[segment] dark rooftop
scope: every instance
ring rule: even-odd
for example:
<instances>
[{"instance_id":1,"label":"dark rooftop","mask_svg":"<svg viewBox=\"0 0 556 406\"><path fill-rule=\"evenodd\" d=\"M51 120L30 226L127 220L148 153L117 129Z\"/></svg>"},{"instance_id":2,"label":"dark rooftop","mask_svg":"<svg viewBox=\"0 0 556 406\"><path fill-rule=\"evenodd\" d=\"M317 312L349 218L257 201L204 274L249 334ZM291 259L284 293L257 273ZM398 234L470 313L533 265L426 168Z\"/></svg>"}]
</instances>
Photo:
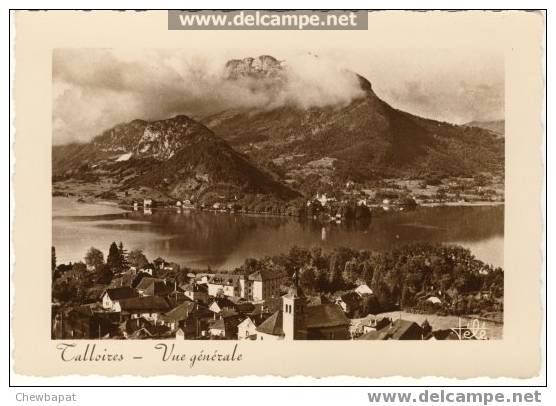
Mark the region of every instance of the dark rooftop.
<instances>
[{"instance_id":1,"label":"dark rooftop","mask_svg":"<svg viewBox=\"0 0 556 406\"><path fill-rule=\"evenodd\" d=\"M320 304L322 305L308 306L306 308L305 322L307 328L319 328L349 325L349 320L339 306L335 304Z\"/></svg>"},{"instance_id":2,"label":"dark rooftop","mask_svg":"<svg viewBox=\"0 0 556 406\"><path fill-rule=\"evenodd\" d=\"M122 311L159 311L163 312L169 310L170 307L168 303L163 297L155 296L147 296L143 297L139 297L121 300L120 304Z\"/></svg>"},{"instance_id":3,"label":"dark rooftop","mask_svg":"<svg viewBox=\"0 0 556 406\"><path fill-rule=\"evenodd\" d=\"M138 294L135 290L130 287L118 287L120 288L116 288L106 289L106 293L107 293L111 300L119 300L137 297L139 295Z\"/></svg>"},{"instance_id":4,"label":"dark rooftop","mask_svg":"<svg viewBox=\"0 0 556 406\"><path fill-rule=\"evenodd\" d=\"M272 335L284 335L282 324L283 320L282 311L277 311L257 327L256 330L259 332Z\"/></svg>"}]
</instances>

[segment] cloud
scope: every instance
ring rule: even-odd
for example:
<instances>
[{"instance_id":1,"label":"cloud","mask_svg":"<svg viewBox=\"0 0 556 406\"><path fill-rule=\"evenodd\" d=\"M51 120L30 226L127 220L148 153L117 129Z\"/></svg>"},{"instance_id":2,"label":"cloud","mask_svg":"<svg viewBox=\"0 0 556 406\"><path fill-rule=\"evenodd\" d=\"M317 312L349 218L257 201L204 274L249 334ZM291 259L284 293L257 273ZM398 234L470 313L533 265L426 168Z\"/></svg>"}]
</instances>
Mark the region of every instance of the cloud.
<instances>
[{"instance_id":1,"label":"cloud","mask_svg":"<svg viewBox=\"0 0 556 406\"><path fill-rule=\"evenodd\" d=\"M377 95L396 108L421 116L437 120L460 124L475 120L482 121L504 119L505 77L503 51L492 49L413 49L399 49L365 50L344 54L336 50L330 57L343 58L350 67L370 80Z\"/></svg>"},{"instance_id":2,"label":"cloud","mask_svg":"<svg viewBox=\"0 0 556 406\"><path fill-rule=\"evenodd\" d=\"M435 50L416 55L414 50L410 52L344 51L321 51L318 57L305 51L263 50L247 50L203 51L182 49L57 49L53 53L53 140L55 144L88 141L105 130L117 124L135 119L156 120L183 114L199 117L232 108L270 109L286 105L305 108L347 104L361 93L357 80L348 70L357 72L370 79L377 94L395 107L427 117L455 122L461 122L503 115L503 63L500 71L500 61L464 53L459 59ZM270 54L283 61L285 68L279 78L228 80L224 65L232 58L256 57L260 54Z\"/></svg>"},{"instance_id":3,"label":"cloud","mask_svg":"<svg viewBox=\"0 0 556 406\"><path fill-rule=\"evenodd\" d=\"M53 120L54 140L56 144L87 141L109 127L138 118L149 120L166 118L179 114L200 116L232 108L246 108L269 109L287 105L303 108L350 103L353 98L362 94L357 81L353 75L329 61L305 55L290 59L280 78L228 80L225 70L226 57L214 55L190 54L181 50L118 51L101 49L77 50L57 49L53 56Z\"/></svg>"},{"instance_id":4,"label":"cloud","mask_svg":"<svg viewBox=\"0 0 556 406\"><path fill-rule=\"evenodd\" d=\"M441 81L437 82L435 86L427 86L423 81L409 80L385 92L384 99L399 108L424 117L460 124L464 124L474 120L481 121L499 120L504 118L504 91L503 86L468 82L463 80L455 83L451 83L450 86L443 86Z\"/></svg>"}]
</instances>

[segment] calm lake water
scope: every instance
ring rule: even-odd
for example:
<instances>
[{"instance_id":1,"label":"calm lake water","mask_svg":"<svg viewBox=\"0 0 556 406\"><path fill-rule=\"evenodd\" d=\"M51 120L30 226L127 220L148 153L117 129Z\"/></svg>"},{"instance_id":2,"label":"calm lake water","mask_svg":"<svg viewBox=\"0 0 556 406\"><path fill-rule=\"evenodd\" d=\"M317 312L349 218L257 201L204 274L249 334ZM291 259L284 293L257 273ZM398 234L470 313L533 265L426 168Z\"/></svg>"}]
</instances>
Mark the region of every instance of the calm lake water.
<instances>
[{"instance_id":1,"label":"calm lake water","mask_svg":"<svg viewBox=\"0 0 556 406\"><path fill-rule=\"evenodd\" d=\"M320 246L325 250L340 246L381 251L412 242L425 241L464 245L478 258L496 266L503 266L504 206L420 208L411 212L399 212L373 218L369 225L350 227L344 224L324 224L314 221L301 221L291 218L252 216L235 214L204 212L193 210L179 213L171 210L153 210L151 215L140 212L127 212L114 206L81 204L67 198L53 198L53 244L56 248L58 263L81 260L89 247L94 246L102 250L106 255L111 241L122 241L127 250L141 248L150 260L159 256L186 266L197 268L229 269L241 265L247 257L259 257L286 252L294 245L307 247Z\"/></svg>"}]
</instances>

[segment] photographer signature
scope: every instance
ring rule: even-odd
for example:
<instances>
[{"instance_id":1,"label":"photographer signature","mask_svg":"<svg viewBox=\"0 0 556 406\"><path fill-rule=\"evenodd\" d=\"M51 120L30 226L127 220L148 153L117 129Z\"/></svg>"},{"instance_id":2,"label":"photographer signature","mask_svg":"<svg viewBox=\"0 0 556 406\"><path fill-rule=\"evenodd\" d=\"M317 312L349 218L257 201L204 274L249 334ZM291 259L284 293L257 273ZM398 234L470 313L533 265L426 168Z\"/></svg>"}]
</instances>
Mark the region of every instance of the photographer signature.
<instances>
[{"instance_id":1,"label":"photographer signature","mask_svg":"<svg viewBox=\"0 0 556 406\"><path fill-rule=\"evenodd\" d=\"M458 327L449 329L456 334L459 340L469 340L473 339L482 340L487 340L488 338L487 332L488 330L484 321L481 321L477 319L473 319L462 325L462 319L458 317Z\"/></svg>"}]
</instances>

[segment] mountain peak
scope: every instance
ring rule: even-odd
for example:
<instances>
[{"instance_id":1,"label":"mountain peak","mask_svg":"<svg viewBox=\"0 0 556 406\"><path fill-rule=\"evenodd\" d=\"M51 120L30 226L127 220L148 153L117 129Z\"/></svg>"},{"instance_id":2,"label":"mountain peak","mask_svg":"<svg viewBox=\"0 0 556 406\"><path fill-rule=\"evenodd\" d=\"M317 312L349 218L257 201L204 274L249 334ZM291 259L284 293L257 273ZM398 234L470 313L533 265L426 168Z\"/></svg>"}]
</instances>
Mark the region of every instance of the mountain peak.
<instances>
[{"instance_id":1,"label":"mountain peak","mask_svg":"<svg viewBox=\"0 0 556 406\"><path fill-rule=\"evenodd\" d=\"M192 119L188 116L183 114L179 114L175 116L168 119L169 120L179 122L186 122L184 123L193 122L196 121Z\"/></svg>"},{"instance_id":2,"label":"mountain peak","mask_svg":"<svg viewBox=\"0 0 556 406\"><path fill-rule=\"evenodd\" d=\"M171 118L153 121L134 120L126 124L120 124L104 132L88 144L53 147L53 174L62 178L109 179L111 190L136 190L146 187L157 190L167 196L179 199L185 196L195 195L199 199L207 193L209 197L215 195L267 194L278 198L291 199L298 194L276 180L272 176L260 169L247 158L234 150L223 140L202 124L185 115L178 115Z\"/></svg>"},{"instance_id":3,"label":"mountain peak","mask_svg":"<svg viewBox=\"0 0 556 406\"><path fill-rule=\"evenodd\" d=\"M233 59L228 61L225 66L228 79L238 79L242 77L255 77L255 78L276 76L278 74L283 70L282 62L269 55L261 55L256 58L248 57L241 59Z\"/></svg>"}]
</instances>

